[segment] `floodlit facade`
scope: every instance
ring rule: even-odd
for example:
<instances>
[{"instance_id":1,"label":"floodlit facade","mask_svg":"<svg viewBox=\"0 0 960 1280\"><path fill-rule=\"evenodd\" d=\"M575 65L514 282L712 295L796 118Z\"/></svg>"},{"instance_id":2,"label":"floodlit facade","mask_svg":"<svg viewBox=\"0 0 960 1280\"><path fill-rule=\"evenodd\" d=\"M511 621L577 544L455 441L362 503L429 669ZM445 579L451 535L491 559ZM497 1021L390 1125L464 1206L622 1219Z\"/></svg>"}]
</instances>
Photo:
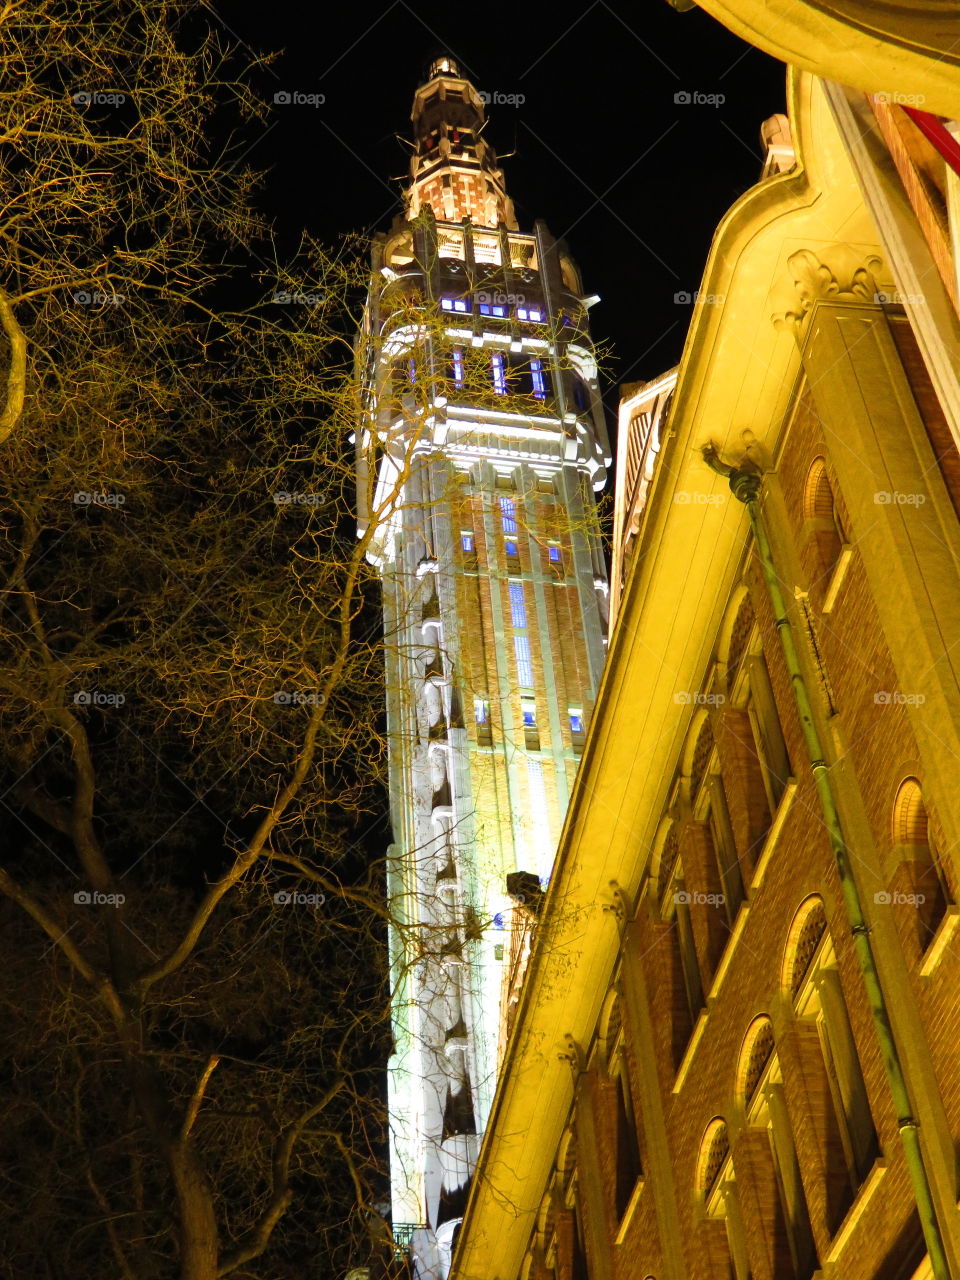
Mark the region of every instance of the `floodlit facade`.
<instances>
[{"instance_id":1,"label":"floodlit facade","mask_svg":"<svg viewBox=\"0 0 960 1280\"><path fill-rule=\"evenodd\" d=\"M455 1256L453 1280L943 1280L960 1275L957 1159L960 1136L960 789L960 382L957 264L959 155L951 149L952 128L935 128L894 102L791 71L787 113L764 128L770 148L761 181L738 200L717 228L679 369L626 393L622 408L614 573L616 616L606 668Z\"/></svg>"},{"instance_id":2,"label":"floodlit facade","mask_svg":"<svg viewBox=\"0 0 960 1280\"><path fill-rule=\"evenodd\" d=\"M357 448L360 532L382 579L386 644L390 799L394 842L389 857L394 1052L389 1072L393 1225L419 1277L444 1277L492 1102L504 1038L525 966L531 923L547 882L604 664L608 593L594 504L609 462L586 307L576 265L543 224L520 231L494 153L481 134L485 119L482 98L450 58L440 58L414 97L411 169L405 212L374 246L370 292L359 346L365 401Z\"/></svg>"}]
</instances>

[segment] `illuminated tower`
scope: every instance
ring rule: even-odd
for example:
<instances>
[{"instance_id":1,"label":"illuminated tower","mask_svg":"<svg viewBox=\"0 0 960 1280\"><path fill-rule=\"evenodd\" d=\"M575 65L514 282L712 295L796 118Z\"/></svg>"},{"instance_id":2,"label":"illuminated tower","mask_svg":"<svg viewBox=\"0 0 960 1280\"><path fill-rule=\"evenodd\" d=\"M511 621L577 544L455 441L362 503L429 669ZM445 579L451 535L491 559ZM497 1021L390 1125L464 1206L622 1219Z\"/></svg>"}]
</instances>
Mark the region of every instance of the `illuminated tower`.
<instances>
[{"instance_id":1,"label":"illuminated tower","mask_svg":"<svg viewBox=\"0 0 960 1280\"><path fill-rule=\"evenodd\" d=\"M541 222L521 233L494 153L483 137L484 101L450 58L440 58L415 94L413 152L404 213L374 245L371 286L359 345L366 413L356 437L360 532L382 577L386 646L391 816L394 836L389 871L394 1048L389 1085L393 1219L398 1238L409 1240L418 1277L443 1277L494 1094L499 1056L538 901L550 871L604 661L608 585L596 527L595 491L603 486L609 459L584 300L576 266Z\"/></svg>"}]
</instances>

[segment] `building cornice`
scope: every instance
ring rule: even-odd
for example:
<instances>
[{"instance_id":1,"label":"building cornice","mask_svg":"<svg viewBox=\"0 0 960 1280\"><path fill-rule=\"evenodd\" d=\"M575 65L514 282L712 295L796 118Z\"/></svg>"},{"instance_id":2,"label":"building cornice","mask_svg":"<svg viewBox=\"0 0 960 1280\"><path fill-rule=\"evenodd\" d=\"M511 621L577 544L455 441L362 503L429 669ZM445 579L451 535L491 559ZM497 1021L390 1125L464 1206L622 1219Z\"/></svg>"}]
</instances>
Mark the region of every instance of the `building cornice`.
<instances>
[{"instance_id":1,"label":"building cornice","mask_svg":"<svg viewBox=\"0 0 960 1280\"><path fill-rule=\"evenodd\" d=\"M744 40L783 61L825 79L854 86L865 91L917 95L925 110L956 120L960 115L960 12L952 0L926 0L921 5L904 1L878 5L872 0L713 0L696 0L697 4Z\"/></svg>"}]
</instances>

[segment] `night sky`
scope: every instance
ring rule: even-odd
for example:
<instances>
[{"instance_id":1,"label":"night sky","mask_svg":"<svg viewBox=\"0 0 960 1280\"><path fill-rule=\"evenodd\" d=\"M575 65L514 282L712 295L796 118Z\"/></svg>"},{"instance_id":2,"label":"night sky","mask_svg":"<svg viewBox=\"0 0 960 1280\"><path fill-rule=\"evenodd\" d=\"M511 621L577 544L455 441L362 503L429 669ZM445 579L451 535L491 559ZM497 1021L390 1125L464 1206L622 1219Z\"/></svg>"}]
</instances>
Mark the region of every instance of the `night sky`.
<instances>
[{"instance_id":1,"label":"night sky","mask_svg":"<svg viewBox=\"0 0 960 1280\"><path fill-rule=\"evenodd\" d=\"M673 297L697 289L713 232L728 206L758 178L761 164L760 123L785 107L785 68L738 39L702 10L679 14L663 0L611 4L598 0L577 9L538 4L353 4L305 6L301 0L271 0L248 9L225 7L226 29L258 51L281 50L281 57L257 82L271 103L274 93L324 97L323 103L293 102L272 106L269 126L248 153L249 163L269 170L263 202L282 241L294 246L303 228L331 242L344 232L384 230L397 210L408 153L395 136L408 135L412 95L431 57L449 50L479 89L508 99L490 106L487 137L500 153L517 152L503 164L522 230L542 217L555 235L565 237L581 267L586 290L603 298L591 313L595 338L611 343L605 400L615 407L617 383L654 377L678 360L691 310ZM675 94L712 99L677 103Z\"/></svg>"}]
</instances>

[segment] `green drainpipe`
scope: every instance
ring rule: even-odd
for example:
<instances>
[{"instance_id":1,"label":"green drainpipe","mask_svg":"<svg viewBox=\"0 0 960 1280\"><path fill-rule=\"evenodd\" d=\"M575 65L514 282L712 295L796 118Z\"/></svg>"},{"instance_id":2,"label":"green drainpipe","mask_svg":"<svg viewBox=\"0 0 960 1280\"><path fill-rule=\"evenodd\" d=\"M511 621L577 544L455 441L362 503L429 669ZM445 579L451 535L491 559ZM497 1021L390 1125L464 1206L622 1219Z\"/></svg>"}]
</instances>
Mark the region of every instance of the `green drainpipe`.
<instances>
[{"instance_id":1,"label":"green drainpipe","mask_svg":"<svg viewBox=\"0 0 960 1280\"><path fill-rule=\"evenodd\" d=\"M715 471L727 477L734 496L746 505L799 715L814 781L842 887L843 898L880 1048L889 1087L898 1118L898 1126L933 1274L934 1280L952 1280L919 1138L919 1125L912 1113L903 1067L898 1052L858 889L852 874L850 856L813 714L780 584L760 510L761 476L755 471L724 465L713 445L703 448L704 461Z\"/></svg>"}]
</instances>

